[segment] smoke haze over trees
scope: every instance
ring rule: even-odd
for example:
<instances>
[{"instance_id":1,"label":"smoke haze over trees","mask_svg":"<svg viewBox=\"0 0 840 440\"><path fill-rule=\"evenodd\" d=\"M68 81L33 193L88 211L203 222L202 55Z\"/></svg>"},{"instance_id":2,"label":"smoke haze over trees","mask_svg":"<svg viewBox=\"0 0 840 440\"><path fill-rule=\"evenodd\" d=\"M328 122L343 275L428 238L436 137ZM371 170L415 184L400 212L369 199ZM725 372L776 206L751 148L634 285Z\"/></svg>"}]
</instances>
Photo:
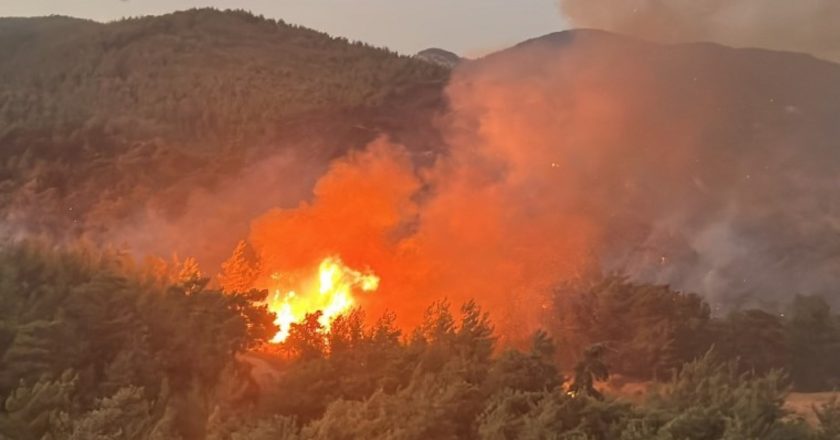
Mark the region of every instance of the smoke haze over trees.
<instances>
[{"instance_id":1,"label":"smoke haze over trees","mask_svg":"<svg viewBox=\"0 0 840 440\"><path fill-rule=\"evenodd\" d=\"M147 17L104 24L63 17L0 19L0 137L2 144L2 214L4 235L47 234L64 240L83 236L100 242L127 243L136 251L168 255L172 251L196 256L217 266L227 255L247 228L247 221L270 207L302 199L330 159L364 145L384 130L422 152L432 147L423 134L428 112L437 107L446 70L380 49L240 12L195 10L158 17ZM417 118L416 126L394 125L394 121ZM221 238L219 245L207 244L203 237L210 235Z\"/></svg>"},{"instance_id":2,"label":"smoke haze over trees","mask_svg":"<svg viewBox=\"0 0 840 440\"><path fill-rule=\"evenodd\" d=\"M442 261L486 260L472 269L441 264L458 276L466 297L482 287L474 274L503 263L515 248L522 267L499 268L509 281L493 286L543 292L566 274L579 273L584 260L600 260L602 269L624 271L636 279L669 284L710 297L715 311L745 303L774 307L796 293L833 295L838 266L831 199L836 156L839 68L794 54L730 49L705 45L658 46L597 32L570 32L543 37L458 68L444 93L442 87L450 74L436 66L243 13L199 10L104 25L65 18L5 19L4 105L4 224L7 234L44 233L127 245L137 253L194 255L205 269L215 270L247 233L249 222L272 207L293 208L306 197L330 160L384 135L407 150L408 159L422 170L437 162L432 173L420 179L427 188L417 193L422 242ZM495 256L479 246L504 236L511 241ZM486 208L482 227L469 216L451 217ZM447 234L473 241L445 247ZM68 58L66 47L86 48L78 57Z\"/></svg>"}]
</instances>

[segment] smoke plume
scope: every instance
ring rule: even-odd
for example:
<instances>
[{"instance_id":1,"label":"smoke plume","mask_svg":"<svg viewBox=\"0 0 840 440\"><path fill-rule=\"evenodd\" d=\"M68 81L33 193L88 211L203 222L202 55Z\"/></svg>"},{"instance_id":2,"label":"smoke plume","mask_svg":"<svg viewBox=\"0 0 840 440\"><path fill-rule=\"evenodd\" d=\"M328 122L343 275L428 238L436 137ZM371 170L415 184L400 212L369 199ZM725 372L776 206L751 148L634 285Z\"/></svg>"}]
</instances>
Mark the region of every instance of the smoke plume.
<instances>
[{"instance_id":1,"label":"smoke plume","mask_svg":"<svg viewBox=\"0 0 840 440\"><path fill-rule=\"evenodd\" d=\"M514 338L538 325L539 313L547 306L553 285L595 270L625 272L638 281L668 283L677 288L704 294L719 310L741 305L774 305L799 292L833 295L840 267L840 243L836 240L840 207L833 200L839 158L833 146L840 133L832 118L840 111L840 101L824 91L840 89L840 68L814 59L764 52L741 52L709 46L658 46L590 30L551 35L471 63L455 72L447 91L450 106L440 123L447 149L431 166L417 166L400 146L383 139L334 163L317 184L312 201L290 209L276 209L255 220L249 238L264 263L266 272L293 271L336 253L351 267L373 270L383 279L379 291L362 299L370 310L394 309L407 325L416 323L431 300L446 297L455 303L474 298L490 310L506 335Z\"/></svg>"},{"instance_id":2,"label":"smoke plume","mask_svg":"<svg viewBox=\"0 0 840 440\"><path fill-rule=\"evenodd\" d=\"M710 41L738 47L752 47L803 52L834 61L840 61L840 3L833 0L625 0L618 1L600 0L560 0L561 12L577 27L597 28L636 36L660 42L689 42Z\"/></svg>"},{"instance_id":3,"label":"smoke plume","mask_svg":"<svg viewBox=\"0 0 840 440\"><path fill-rule=\"evenodd\" d=\"M273 272L296 273L331 255L339 255L349 266L374 271L382 280L378 293L361 298L365 310L375 314L391 309L406 326L417 324L425 307L432 301L445 298L457 304L474 298L493 312L496 319L508 329L514 329L513 320L529 317L532 324L553 284L574 275L584 265L592 232L585 220L562 209L550 199L547 204L540 199L552 190L496 169L499 164L485 163L481 153L457 150L432 168L416 169L402 146L381 139L362 151L337 161L315 187L313 202L304 202L296 208L272 210L254 221L249 241L259 254L266 278ZM528 326L520 325L518 329L525 332Z\"/></svg>"}]
</instances>

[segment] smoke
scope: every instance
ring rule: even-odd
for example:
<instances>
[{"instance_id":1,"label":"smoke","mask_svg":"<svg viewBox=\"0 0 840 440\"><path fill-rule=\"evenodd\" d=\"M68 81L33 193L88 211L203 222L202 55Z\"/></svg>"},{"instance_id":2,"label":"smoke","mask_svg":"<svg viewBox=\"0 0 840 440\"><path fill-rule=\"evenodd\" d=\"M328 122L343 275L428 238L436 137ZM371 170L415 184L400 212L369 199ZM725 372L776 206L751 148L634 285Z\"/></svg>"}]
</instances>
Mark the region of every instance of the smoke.
<instances>
[{"instance_id":1,"label":"smoke","mask_svg":"<svg viewBox=\"0 0 840 440\"><path fill-rule=\"evenodd\" d=\"M494 313L496 320L508 330L508 336L525 336L528 327L520 324L529 313L533 324L553 284L575 274L584 265L591 230L583 220L551 203L547 205L539 200L540 194L551 190L522 182L516 177L496 169L498 164L483 161L475 152L456 150L430 168L417 169L403 147L381 139L364 150L337 161L315 186L313 202L304 202L295 209L274 209L253 222L250 241L260 257L266 279L273 272L296 273L331 255L340 255L348 266L374 271L382 279L378 292L360 298L365 309L374 314L395 310L403 325L417 325L425 307L435 300L445 298L455 303L475 299ZM520 319L519 327L513 325L513 319ZM558 229L546 235L546 229Z\"/></svg>"},{"instance_id":2,"label":"smoke","mask_svg":"<svg viewBox=\"0 0 840 440\"><path fill-rule=\"evenodd\" d=\"M677 288L703 294L720 310L737 306L770 306L789 300L793 293L819 293L835 299L839 265L836 219L840 212L830 189L839 182L831 169L839 165L840 157L832 146L839 132L830 115L840 109L837 93L831 91L840 85L840 68L811 59L768 53L739 52L707 46L660 46L636 42L596 32L558 34L526 44L486 60L466 76L473 93L464 93L477 102L483 125L497 127L479 142L504 143L498 147L516 149L519 156L513 156L530 177L534 175L548 159L562 176L553 178L558 189L552 196L564 199L574 212L584 213L603 238L594 248L604 270L624 271L639 281L668 283ZM500 99L484 99L503 89Z\"/></svg>"},{"instance_id":3,"label":"smoke","mask_svg":"<svg viewBox=\"0 0 840 440\"><path fill-rule=\"evenodd\" d=\"M162 256L194 257L205 272L212 274L228 256L238 241L248 233L249 221L273 207L280 206L293 206L311 194L312 185L326 169L326 161L306 159L291 149L285 149L278 153L261 159L245 167L239 172L223 179L211 188L203 188L195 183L183 182L177 190L187 191L188 196L178 208L179 213L176 217L166 213L171 210L152 200L140 206L132 217L124 221L112 224L106 234L105 241L124 247L142 257L147 255ZM157 199L167 201L172 198L167 194L159 194Z\"/></svg>"},{"instance_id":4,"label":"smoke","mask_svg":"<svg viewBox=\"0 0 840 440\"><path fill-rule=\"evenodd\" d=\"M709 41L739 47L752 47L803 52L831 60L840 61L840 2L833 0L626 0L617 1L597 0L559 0L561 11L577 27L597 28L636 36L660 42L686 42Z\"/></svg>"},{"instance_id":5,"label":"smoke","mask_svg":"<svg viewBox=\"0 0 840 440\"><path fill-rule=\"evenodd\" d=\"M430 301L445 297L456 303L474 298L489 310L505 335L514 339L536 327L556 283L596 270L625 272L638 281L672 284L675 288L704 294L718 309L736 306L773 305L799 292L833 295L840 271L840 245L836 197L838 157L835 146L840 130L833 120L840 108L840 68L808 58L761 52L739 52L712 46L658 46L589 30L552 35L459 67L447 88L449 110L440 119L446 150L431 166L416 166L402 147L383 139L334 163L317 184L313 200L294 208L272 210L253 222L249 239L269 271L295 271L336 253L351 267L373 270L382 280L379 291L361 299L370 311L395 310L406 325L415 324Z\"/></svg>"}]
</instances>

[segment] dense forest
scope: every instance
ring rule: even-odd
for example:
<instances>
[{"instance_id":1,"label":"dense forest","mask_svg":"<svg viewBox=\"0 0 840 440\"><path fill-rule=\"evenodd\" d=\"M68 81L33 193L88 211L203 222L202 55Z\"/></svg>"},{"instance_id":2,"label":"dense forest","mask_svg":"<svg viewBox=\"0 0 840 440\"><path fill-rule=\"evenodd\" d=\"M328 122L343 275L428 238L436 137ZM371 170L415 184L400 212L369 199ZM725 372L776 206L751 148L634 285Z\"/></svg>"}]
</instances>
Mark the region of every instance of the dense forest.
<instances>
[{"instance_id":1,"label":"dense forest","mask_svg":"<svg viewBox=\"0 0 840 440\"><path fill-rule=\"evenodd\" d=\"M710 318L707 305L696 296L679 294L664 287L635 285L615 276L558 289L576 289L574 305L558 299L552 313L560 327L534 333L530 346L517 349L498 346L492 321L474 302L454 306L443 300L430 304L422 324L409 333L395 328L393 313L369 321L360 309L337 319L328 332L319 324L316 314L293 326L289 338L280 345L265 345L275 329L268 311L257 304L268 292L223 292L211 290L190 264L139 264L124 255L86 250L56 250L35 242L4 248L0 256L0 397L0 439L346 439L369 438L396 439L835 439L840 435L840 403L834 401L815 408L816 422L809 424L782 407L790 386L801 389L821 388L840 380L836 367L840 344L840 320L820 298L798 297L784 317L748 310L722 319ZM645 396L613 394L608 381L620 374L623 380L657 377Z\"/></svg>"},{"instance_id":2,"label":"dense forest","mask_svg":"<svg viewBox=\"0 0 840 440\"><path fill-rule=\"evenodd\" d=\"M4 234L41 233L64 239L87 235L94 239L131 215L148 207L177 218L189 193L199 188L214 188L220 181L269 155L288 150L303 167L320 167L328 160L385 133L400 138L420 152L432 148L421 135L430 119L429 113L440 108L442 86L449 74L444 68L385 50L239 11L202 9L104 24L65 17L0 18L0 200L0 211L6 223ZM393 121L417 120L410 128Z\"/></svg>"}]
</instances>

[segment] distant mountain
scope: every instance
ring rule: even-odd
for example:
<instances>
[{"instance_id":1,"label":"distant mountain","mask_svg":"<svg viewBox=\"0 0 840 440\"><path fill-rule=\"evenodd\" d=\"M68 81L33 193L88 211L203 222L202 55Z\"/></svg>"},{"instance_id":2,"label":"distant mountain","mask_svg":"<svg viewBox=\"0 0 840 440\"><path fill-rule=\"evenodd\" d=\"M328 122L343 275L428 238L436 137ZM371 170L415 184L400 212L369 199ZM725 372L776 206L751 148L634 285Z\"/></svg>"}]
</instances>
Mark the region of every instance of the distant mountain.
<instances>
[{"instance_id":1,"label":"distant mountain","mask_svg":"<svg viewBox=\"0 0 840 440\"><path fill-rule=\"evenodd\" d=\"M266 155L288 150L302 162L323 166L330 159L386 133L421 153L435 143L427 139L431 114L442 108L442 92L449 70L385 50L242 12L203 9L104 23L62 17L0 19L0 214L3 227L18 232L73 234L106 228L150 206L176 217L190 191L198 187L211 188L224 176L233 174Z\"/></svg>"},{"instance_id":2,"label":"distant mountain","mask_svg":"<svg viewBox=\"0 0 840 440\"><path fill-rule=\"evenodd\" d=\"M464 60L458 55L452 52L437 48L430 48L419 52L415 56L415 58L451 69L457 66Z\"/></svg>"}]
</instances>

